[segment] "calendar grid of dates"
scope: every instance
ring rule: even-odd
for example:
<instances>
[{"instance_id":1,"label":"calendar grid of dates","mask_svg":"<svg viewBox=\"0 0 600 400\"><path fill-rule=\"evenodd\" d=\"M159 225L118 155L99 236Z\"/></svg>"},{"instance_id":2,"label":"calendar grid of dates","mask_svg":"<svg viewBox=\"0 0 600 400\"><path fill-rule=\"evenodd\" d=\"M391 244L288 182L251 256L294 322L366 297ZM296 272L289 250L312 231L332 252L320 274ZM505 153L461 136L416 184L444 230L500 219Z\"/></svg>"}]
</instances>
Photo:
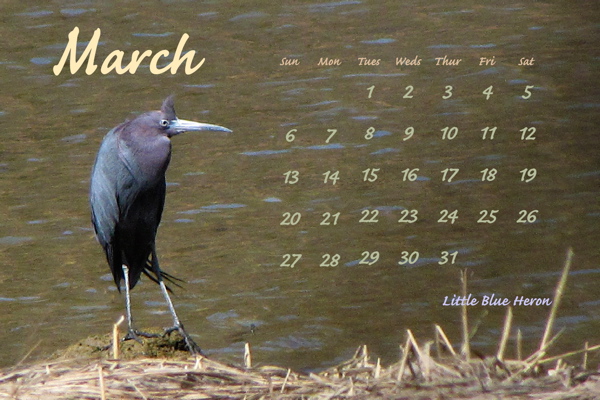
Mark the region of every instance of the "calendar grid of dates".
<instances>
[{"instance_id":1,"label":"calendar grid of dates","mask_svg":"<svg viewBox=\"0 0 600 400\"><path fill-rule=\"evenodd\" d=\"M397 72L373 74L363 68L383 64L358 57L352 68L334 69L342 63L326 58L314 59L315 73L324 65L335 79L314 79L304 96L290 96L304 112L295 114L289 121L282 114L281 123L273 133L278 159L277 171L271 170L268 179L277 192L275 211L271 211L270 220L281 243L278 249L279 267L291 269L382 266L412 268L424 266L473 267L513 255L517 260L519 252L532 250L556 212L535 194L557 180L557 173L540 167L549 150L543 144L545 136L555 133L552 125L539 120L533 110L549 100L543 84L529 77L527 68L533 66L532 58L521 57L503 62L483 57L456 64L445 56L428 60L405 58ZM295 64L286 58L291 74Z\"/></svg>"}]
</instances>

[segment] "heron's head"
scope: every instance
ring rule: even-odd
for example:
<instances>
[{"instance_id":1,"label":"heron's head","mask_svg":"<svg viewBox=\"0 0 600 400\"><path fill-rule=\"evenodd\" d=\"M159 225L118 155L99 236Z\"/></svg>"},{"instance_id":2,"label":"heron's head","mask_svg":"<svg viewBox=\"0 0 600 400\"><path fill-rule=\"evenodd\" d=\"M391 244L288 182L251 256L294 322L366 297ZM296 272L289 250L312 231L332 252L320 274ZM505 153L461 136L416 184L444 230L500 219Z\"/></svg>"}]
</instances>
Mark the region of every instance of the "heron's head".
<instances>
[{"instance_id":1,"label":"heron's head","mask_svg":"<svg viewBox=\"0 0 600 400\"><path fill-rule=\"evenodd\" d=\"M172 95L164 99L160 112L153 114L156 115L155 122L162 133L169 138L180 133L188 131L210 131L233 132L229 129L221 126L187 120L177 118L174 107L174 96Z\"/></svg>"}]
</instances>

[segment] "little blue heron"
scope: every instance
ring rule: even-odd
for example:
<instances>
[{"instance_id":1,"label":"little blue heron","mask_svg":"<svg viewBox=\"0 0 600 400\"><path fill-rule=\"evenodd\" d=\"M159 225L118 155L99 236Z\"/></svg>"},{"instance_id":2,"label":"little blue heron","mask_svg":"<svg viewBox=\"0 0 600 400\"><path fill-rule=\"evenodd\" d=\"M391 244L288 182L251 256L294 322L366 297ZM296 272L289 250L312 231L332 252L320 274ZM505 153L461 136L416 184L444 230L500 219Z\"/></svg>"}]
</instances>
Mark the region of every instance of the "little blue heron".
<instances>
[{"instance_id":1,"label":"little blue heron","mask_svg":"<svg viewBox=\"0 0 600 400\"><path fill-rule=\"evenodd\" d=\"M173 96L164 100L160 111L147 112L110 130L103 140L92 171L90 190L91 216L97 239L103 248L116 285L120 292L121 279L125 281L126 309L128 324L128 333L125 339L135 339L139 341L139 336L152 336L134 329L131 311L130 290L136 285L142 273L159 285L173 318L173 326L165 330L166 335L176 330L182 335L190 352L194 354L202 354L201 350L184 328L176 313L163 278L175 284L175 278L160 269L155 246L155 239L164 206L166 189L165 175L171 156L171 137L186 131L212 131L233 132L225 127L180 119L176 117Z\"/></svg>"}]
</instances>

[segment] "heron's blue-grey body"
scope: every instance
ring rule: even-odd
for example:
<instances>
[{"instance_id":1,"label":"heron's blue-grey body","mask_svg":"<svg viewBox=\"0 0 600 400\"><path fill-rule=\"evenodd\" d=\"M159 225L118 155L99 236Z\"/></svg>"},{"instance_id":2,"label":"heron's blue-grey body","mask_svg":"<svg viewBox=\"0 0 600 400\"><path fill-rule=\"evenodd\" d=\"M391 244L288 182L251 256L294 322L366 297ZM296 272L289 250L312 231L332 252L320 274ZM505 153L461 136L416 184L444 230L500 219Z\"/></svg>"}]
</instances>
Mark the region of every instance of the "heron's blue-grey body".
<instances>
[{"instance_id":1,"label":"heron's blue-grey body","mask_svg":"<svg viewBox=\"0 0 600 400\"><path fill-rule=\"evenodd\" d=\"M171 157L171 137L185 131L215 131L232 132L228 129L220 126L177 119L172 95L164 101L160 110L145 113L112 129L105 137L100 148L93 168L90 189L90 200L93 223L97 238L103 248L115 282L120 291L121 280L125 280L127 314L129 327L128 338L135 338L142 333L133 328L129 292L139 280L142 273L160 285L174 320L174 325L167 332L178 330L184 338L191 353L201 353L200 349L185 331L176 314L162 278L173 281L173 277L160 270L155 247L155 239L164 206L166 190L165 174Z\"/></svg>"}]
</instances>

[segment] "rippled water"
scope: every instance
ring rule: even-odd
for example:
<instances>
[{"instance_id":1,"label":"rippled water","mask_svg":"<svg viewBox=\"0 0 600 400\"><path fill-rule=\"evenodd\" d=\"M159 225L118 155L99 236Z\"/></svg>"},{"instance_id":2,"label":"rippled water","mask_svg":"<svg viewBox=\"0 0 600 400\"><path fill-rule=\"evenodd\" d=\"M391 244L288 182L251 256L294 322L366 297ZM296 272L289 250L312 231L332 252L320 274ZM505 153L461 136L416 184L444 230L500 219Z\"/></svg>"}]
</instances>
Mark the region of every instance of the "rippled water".
<instances>
[{"instance_id":1,"label":"rippled water","mask_svg":"<svg viewBox=\"0 0 600 400\"><path fill-rule=\"evenodd\" d=\"M174 138L165 210L157 241L162 268L188 281L173 299L183 321L207 352L221 358L240 359L245 340L252 344L255 361L310 369L330 365L348 356L362 343L387 362L395 359L406 328L412 329L419 338L431 337L433 323L440 323L455 342L459 342L459 309L441 306L445 297L459 292L459 269L470 268L470 292L476 295L551 297L568 246L575 248L575 263L557 325L568 329L558 346L569 350L596 339L599 325L600 161L598 146L598 39L593 2L562 3L462 2L459 7L445 2L296 2L284 5L255 1L234 7L224 1L127 3L118 8L91 1L26 2L6 1L2 7L0 75L0 120L3 124L0 151L0 259L1 365L11 365L26 356L43 357L88 335L107 332L123 312L123 304L92 231L87 202L90 169L104 133L128 117L158 107L164 97L175 92L178 116L231 127L235 134L185 134ZM74 26L80 27L80 51L98 26L103 30L96 58L101 60L114 50L174 49L183 32L191 35L186 47L207 60L196 74L152 75L143 64L135 75L51 73ZM133 292L134 313L138 326L167 326L171 322L157 287L145 280ZM472 322L483 319L472 345L485 354L495 351L505 307L470 307ZM540 339L548 308L517 307L514 318L531 349ZM467 60L452 68L435 67L434 58L445 56ZM477 224L481 210L500 210L495 224ZM517 224L520 210L539 210L534 224ZM455 224L437 222L442 210L459 210ZM423 59L421 66L395 66L396 56ZM320 57L340 58L341 67L316 67ZM522 127L536 127L536 141L520 141ZM536 168L537 176L529 183L518 181L523 168ZM293 268L281 267L285 254L303 254ZM460 132L454 141L442 139L442 128L456 126ZM482 128L498 126L495 141L481 140ZM358 56L384 60L379 66L357 66ZM440 265L443 251L458 253L455 265ZM285 213L302 215L297 225L281 226ZM414 225L397 221L416 208L420 217ZM495 56L496 66L480 67L470 60ZM452 182L442 182L442 169L460 168ZM481 170L497 168L495 181L481 182ZM536 67L516 67L520 57L535 57ZM378 168L376 182L364 181L364 170ZM299 171L297 184L285 184L287 171ZM282 57L300 59L299 66L279 66ZM417 250L420 257L412 264L397 263ZM531 99L521 99L526 85L534 85ZM453 98L441 100L447 85L453 86ZM483 91L491 85L495 94L486 102ZM404 98L408 84L414 86L413 99ZM407 172L416 168L414 181L404 180ZM285 135L295 129L292 143Z\"/></svg>"}]
</instances>

